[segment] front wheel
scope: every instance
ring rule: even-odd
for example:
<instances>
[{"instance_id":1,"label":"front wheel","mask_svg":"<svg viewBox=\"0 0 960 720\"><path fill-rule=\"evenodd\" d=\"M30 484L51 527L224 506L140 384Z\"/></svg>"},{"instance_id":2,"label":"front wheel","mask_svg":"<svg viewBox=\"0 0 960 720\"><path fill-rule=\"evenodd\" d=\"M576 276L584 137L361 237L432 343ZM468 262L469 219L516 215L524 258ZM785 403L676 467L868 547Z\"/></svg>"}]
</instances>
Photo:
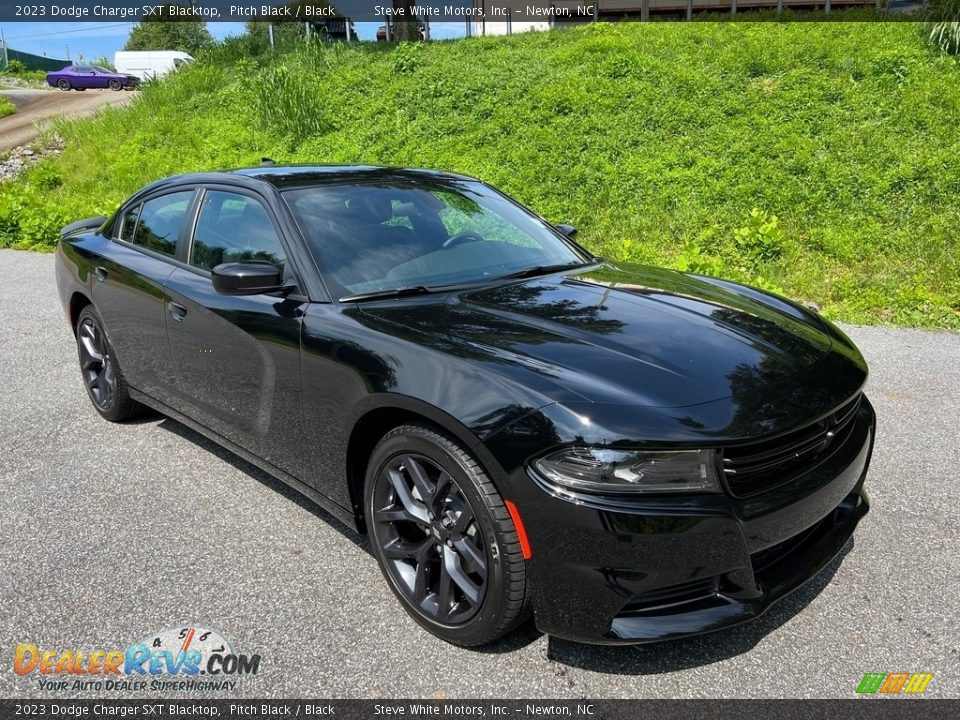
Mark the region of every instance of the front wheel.
<instances>
[{"instance_id":1,"label":"front wheel","mask_svg":"<svg viewBox=\"0 0 960 720\"><path fill-rule=\"evenodd\" d=\"M365 487L365 510L374 554L388 583L406 611L423 627L446 641L463 646L481 645L494 641L517 627L528 615L526 569L518 535L502 497L475 458L457 442L424 425L405 425L388 432L376 447L368 464Z\"/></svg>"},{"instance_id":2,"label":"front wheel","mask_svg":"<svg viewBox=\"0 0 960 720\"><path fill-rule=\"evenodd\" d=\"M145 407L130 397L126 382L98 315L92 306L88 305L80 313L77 321L76 334L81 372L86 390L97 412L106 419L115 422L121 422L135 417L141 414Z\"/></svg>"},{"instance_id":3,"label":"front wheel","mask_svg":"<svg viewBox=\"0 0 960 720\"><path fill-rule=\"evenodd\" d=\"M109 80L108 85L111 90L116 91L120 91L124 88L120 80L115 78Z\"/></svg>"}]
</instances>

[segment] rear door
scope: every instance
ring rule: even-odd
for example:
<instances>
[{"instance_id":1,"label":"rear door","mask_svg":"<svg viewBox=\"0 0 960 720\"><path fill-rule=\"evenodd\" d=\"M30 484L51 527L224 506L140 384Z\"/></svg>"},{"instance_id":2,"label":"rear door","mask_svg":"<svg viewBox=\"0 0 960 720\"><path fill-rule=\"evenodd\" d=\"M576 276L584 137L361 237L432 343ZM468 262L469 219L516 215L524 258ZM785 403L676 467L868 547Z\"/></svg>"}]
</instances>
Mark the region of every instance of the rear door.
<instances>
[{"instance_id":1,"label":"rear door","mask_svg":"<svg viewBox=\"0 0 960 720\"><path fill-rule=\"evenodd\" d=\"M295 286L290 293L246 296L225 296L214 290L210 271L218 264L229 262L271 262L282 269L289 284L298 285L277 224L266 206L256 194L237 189L213 187L203 191L185 266L177 268L165 281L169 300L165 319L181 395L178 405L190 416L222 436L287 471L301 439L299 339L301 320L306 301Z\"/></svg>"},{"instance_id":2,"label":"rear door","mask_svg":"<svg viewBox=\"0 0 960 720\"><path fill-rule=\"evenodd\" d=\"M114 228L112 242L106 243L93 261L92 301L101 317L127 382L134 388L168 404L175 396L177 382L165 326L166 301L164 284L175 268L177 252L188 242L187 226L195 196L194 188L158 193L129 206L118 218Z\"/></svg>"}]
</instances>

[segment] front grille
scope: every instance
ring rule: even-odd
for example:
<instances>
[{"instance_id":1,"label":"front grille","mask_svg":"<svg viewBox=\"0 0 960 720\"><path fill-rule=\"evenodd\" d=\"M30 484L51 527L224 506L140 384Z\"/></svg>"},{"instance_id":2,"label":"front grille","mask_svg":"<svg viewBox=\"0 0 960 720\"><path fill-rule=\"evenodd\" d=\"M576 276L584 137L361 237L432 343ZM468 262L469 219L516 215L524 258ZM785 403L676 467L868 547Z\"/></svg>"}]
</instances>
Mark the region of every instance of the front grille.
<instances>
[{"instance_id":1,"label":"front grille","mask_svg":"<svg viewBox=\"0 0 960 720\"><path fill-rule=\"evenodd\" d=\"M724 478L731 493L737 497L747 497L773 488L791 480L811 468L832 449L840 445L852 429L862 396L858 394L827 417L812 425L768 441L723 449L721 460Z\"/></svg>"}]
</instances>

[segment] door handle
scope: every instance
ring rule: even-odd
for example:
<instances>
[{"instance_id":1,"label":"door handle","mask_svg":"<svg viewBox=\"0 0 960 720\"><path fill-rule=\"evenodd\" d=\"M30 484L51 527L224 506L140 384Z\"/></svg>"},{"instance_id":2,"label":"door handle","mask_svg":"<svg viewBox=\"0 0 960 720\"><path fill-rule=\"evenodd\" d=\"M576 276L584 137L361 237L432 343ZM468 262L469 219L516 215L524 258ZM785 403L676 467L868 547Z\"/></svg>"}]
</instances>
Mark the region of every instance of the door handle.
<instances>
[{"instance_id":1,"label":"door handle","mask_svg":"<svg viewBox=\"0 0 960 720\"><path fill-rule=\"evenodd\" d=\"M181 322L185 319L187 312L187 308L180 304L170 301L168 305L169 314L174 321Z\"/></svg>"},{"instance_id":2,"label":"door handle","mask_svg":"<svg viewBox=\"0 0 960 720\"><path fill-rule=\"evenodd\" d=\"M108 273L107 269L102 266L97 266L94 271L96 279L100 282L107 280Z\"/></svg>"}]
</instances>

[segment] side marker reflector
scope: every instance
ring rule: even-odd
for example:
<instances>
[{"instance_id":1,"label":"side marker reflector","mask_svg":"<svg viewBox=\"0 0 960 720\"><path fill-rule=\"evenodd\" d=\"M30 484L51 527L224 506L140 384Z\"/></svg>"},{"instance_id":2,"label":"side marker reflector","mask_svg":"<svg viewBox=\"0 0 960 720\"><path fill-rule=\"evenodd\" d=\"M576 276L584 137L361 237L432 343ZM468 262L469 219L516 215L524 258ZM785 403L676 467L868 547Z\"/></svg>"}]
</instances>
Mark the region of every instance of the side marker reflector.
<instances>
[{"instance_id":1,"label":"side marker reflector","mask_svg":"<svg viewBox=\"0 0 960 720\"><path fill-rule=\"evenodd\" d=\"M511 517L516 529L521 547L522 554L524 559L528 560L532 557L532 553L529 541L518 509L512 500L505 500L505 504Z\"/></svg>"}]
</instances>

